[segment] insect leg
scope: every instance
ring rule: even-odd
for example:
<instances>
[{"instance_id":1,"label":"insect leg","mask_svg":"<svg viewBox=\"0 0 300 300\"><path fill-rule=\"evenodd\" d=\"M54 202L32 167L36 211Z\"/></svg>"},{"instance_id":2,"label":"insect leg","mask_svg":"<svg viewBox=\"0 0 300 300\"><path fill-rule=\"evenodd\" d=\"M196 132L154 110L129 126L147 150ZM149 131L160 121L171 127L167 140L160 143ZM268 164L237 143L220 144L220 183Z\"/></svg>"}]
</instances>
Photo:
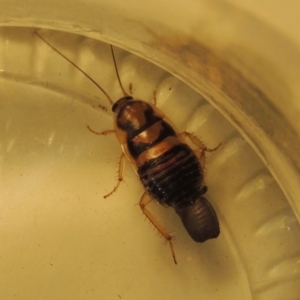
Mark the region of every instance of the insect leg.
<instances>
[{"instance_id":1,"label":"insect leg","mask_svg":"<svg viewBox=\"0 0 300 300\"><path fill-rule=\"evenodd\" d=\"M106 135L110 134L115 133L115 130L114 129L110 130L107 130L99 132L95 131L92 129L91 129L89 125L87 125L87 129L93 133L97 135Z\"/></svg>"},{"instance_id":2,"label":"insect leg","mask_svg":"<svg viewBox=\"0 0 300 300\"><path fill-rule=\"evenodd\" d=\"M217 150L222 144L221 142L217 147L213 148L208 148L198 137L193 134L189 132L184 131L179 134L179 137L183 137L184 138L188 137L191 142L195 145L196 145L198 149L196 151L200 150L199 159L203 168L204 168L205 164L205 152L212 152Z\"/></svg>"},{"instance_id":3,"label":"insect leg","mask_svg":"<svg viewBox=\"0 0 300 300\"><path fill-rule=\"evenodd\" d=\"M152 200L152 198L146 193L144 193L141 198L139 203L140 207L145 215L148 219L154 226L159 232L166 240L169 243L173 259L175 264L177 264L177 263L173 246L172 241L172 237L166 230L157 220L154 216L146 207Z\"/></svg>"},{"instance_id":4,"label":"insect leg","mask_svg":"<svg viewBox=\"0 0 300 300\"><path fill-rule=\"evenodd\" d=\"M183 131L185 132L180 133L179 136L188 137L191 141L193 143L201 150L205 152L211 152L215 151L220 147L222 143L220 143L217 147L213 148L209 148L197 137L193 134L189 132Z\"/></svg>"},{"instance_id":5,"label":"insect leg","mask_svg":"<svg viewBox=\"0 0 300 300\"><path fill-rule=\"evenodd\" d=\"M124 169L125 167L126 158L124 154L123 152L120 158L119 165L118 177L118 181L116 185L111 192L107 194L104 196L102 197L106 198L113 194L118 188L120 184L123 180Z\"/></svg>"}]
</instances>

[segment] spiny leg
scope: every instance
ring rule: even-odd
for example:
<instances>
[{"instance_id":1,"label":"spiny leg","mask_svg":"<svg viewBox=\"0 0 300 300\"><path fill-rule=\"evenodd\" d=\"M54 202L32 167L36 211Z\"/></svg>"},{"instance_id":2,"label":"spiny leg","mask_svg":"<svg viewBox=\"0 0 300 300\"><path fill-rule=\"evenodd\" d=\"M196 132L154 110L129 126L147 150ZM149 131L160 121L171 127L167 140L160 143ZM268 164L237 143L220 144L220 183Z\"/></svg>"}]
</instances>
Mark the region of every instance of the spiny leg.
<instances>
[{"instance_id":1,"label":"spiny leg","mask_svg":"<svg viewBox=\"0 0 300 300\"><path fill-rule=\"evenodd\" d=\"M103 110L103 111L107 112L108 110L104 105L98 104L96 107L100 108L101 110ZM95 107L95 106L94 106Z\"/></svg>"},{"instance_id":2,"label":"spiny leg","mask_svg":"<svg viewBox=\"0 0 300 300\"><path fill-rule=\"evenodd\" d=\"M205 169L205 165L206 161L205 152L202 150L198 148L194 150L195 155L197 156L203 169Z\"/></svg>"},{"instance_id":3,"label":"spiny leg","mask_svg":"<svg viewBox=\"0 0 300 300\"><path fill-rule=\"evenodd\" d=\"M204 169L205 166L205 152L212 152L217 150L222 144L221 142L217 147L213 148L208 148L198 137L191 133L186 131L179 133L179 136L184 138L187 137L188 137L193 144L197 146L198 149L195 151L200 151L199 158L201 164Z\"/></svg>"},{"instance_id":4,"label":"spiny leg","mask_svg":"<svg viewBox=\"0 0 300 300\"><path fill-rule=\"evenodd\" d=\"M124 169L125 167L126 158L123 152L120 158L119 165L118 177L118 181L116 185L111 192L103 196L105 198L106 198L113 194L118 188L120 184L123 180Z\"/></svg>"},{"instance_id":5,"label":"spiny leg","mask_svg":"<svg viewBox=\"0 0 300 300\"><path fill-rule=\"evenodd\" d=\"M179 133L179 136L188 137L197 147L203 151L207 152L211 152L215 151L220 147L222 143L220 143L217 147L213 148L209 148L196 136L192 133L186 131Z\"/></svg>"},{"instance_id":6,"label":"spiny leg","mask_svg":"<svg viewBox=\"0 0 300 300\"><path fill-rule=\"evenodd\" d=\"M118 177L118 181L116 185L111 192L103 196L105 198L106 198L113 194L118 188L120 184L123 180L123 176L125 164L125 156L123 152L120 158L119 165ZM87 125L87 129L93 133L97 135L106 135L110 134L115 133L115 130L106 130L101 132L97 132L92 129L91 129L89 125Z\"/></svg>"},{"instance_id":7,"label":"spiny leg","mask_svg":"<svg viewBox=\"0 0 300 300\"><path fill-rule=\"evenodd\" d=\"M150 196L145 192L142 196L139 203L140 207L145 215L148 219L154 226L159 232L166 240L169 243L173 259L175 264L177 264L177 263L173 246L172 241L172 237L166 230L157 220L155 217L146 207L152 200Z\"/></svg>"},{"instance_id":8,"label":"spiny leg","mask_svg":"<svg viewBox=\"0 0 300 300\"><path fill-rule=\"evenodd\" d=\"M89 125L87 125L87 129L93 133L97 135L106 135L110 134L115 133L115 130L114 129L102 131L100 132L95 131L92 129L91 129Z\"/></svg>"},{"instance_id":9,"label":"spiny leg","mask_svg":"<svg viewBox=\"0 0 300 300\"><path fill-rule=\"evenodd\" d=\"M118 174L118 180L116 185L111 192L103 196L105 198L106 198L113 194L118 188L120 184L123 180L124 169L125 167L126 158L124 154L123 152L120 158ZM93 133L97 135L106 135L110 134L115 133L115 130L106 130L101 132L97 132L90 128L88 124L87 127L87 129Z\"/></svg>"}]
</instances>

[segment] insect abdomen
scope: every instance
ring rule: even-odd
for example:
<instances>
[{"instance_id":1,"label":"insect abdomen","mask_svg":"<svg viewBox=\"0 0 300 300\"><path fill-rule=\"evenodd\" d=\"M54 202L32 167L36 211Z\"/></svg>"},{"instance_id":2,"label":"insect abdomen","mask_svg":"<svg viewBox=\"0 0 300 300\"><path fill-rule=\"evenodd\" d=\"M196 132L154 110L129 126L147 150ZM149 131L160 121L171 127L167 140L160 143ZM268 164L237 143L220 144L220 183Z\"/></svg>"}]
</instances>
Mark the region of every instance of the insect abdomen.
<instances>
[{"instance_id":1,"label":"insect abdomen","mask_svg":"<svg viewBox=\"0 0 300 300\"><path fill-rule=\"evenodd\" d=\"M196 198L199 193L203 177L198 160L191 149L186 144L179 143L166 152L155 158L151 159L138 168L138 173L143 184L148 193L161 204L169 206L174 206L179 203L189 202ZM153 147L159 147L159 144Z\"/></svg>"},{"instance_id":2,"label":"insect abdomen","mask_svg":"<svg viewBox=\"0 0 300 300\"><path fill-rule=\"evenodd\" d=\"M216 238L220 232L218 219L213 208L207 200L201 195L206 192L206 187L202 185L203 177L202 170L197 158L189 147L183 143L175 146L160 156L147 162L137 170L143 184L149 194L163 205L172 206L180 217L185 228L194 241L199 242L203 242L209 239Z\"/></svg>"}]
</instances>

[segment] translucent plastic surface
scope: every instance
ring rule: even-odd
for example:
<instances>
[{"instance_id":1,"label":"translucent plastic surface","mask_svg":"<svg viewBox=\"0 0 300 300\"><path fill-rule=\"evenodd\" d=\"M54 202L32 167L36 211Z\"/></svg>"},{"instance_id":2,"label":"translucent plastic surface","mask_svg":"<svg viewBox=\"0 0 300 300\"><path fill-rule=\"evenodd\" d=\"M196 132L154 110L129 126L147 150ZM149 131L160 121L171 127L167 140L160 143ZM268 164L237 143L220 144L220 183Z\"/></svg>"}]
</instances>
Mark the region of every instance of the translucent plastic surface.
<instances>
[{"instance_id":1,"label":"translucent plastic surface","mask_svg":"<svg viewBox=\"0 0 300 300\"><path fill-rule=\"evenodd\" d=\"M18 299L84 299L198 299L200 294L203 299L283 299L288 291L290 300L299 296L300 248L300 228L293 211L273 178L254 152L228 122L197 93L167 73L129 53L115 49L121 77L126 88L133 83L133 96L152 102L153 90L157 89L157 104L179 127L195 133L212 147L222 142L222 148L208 156L206 181L209 189L207 197L216 208L221 224L221 237L203 244L195 244L184 230L175 213L170 209L152 206L153 210L170 231L176 233L175 248L178 264L174 266L169 249L145 221L137 204L143 190L129 165L126 169L126 181L114 195L107 199L101 197L114 187L120 148L114 136L102 137L87 131L86 124L99 131L112 128L112 114L106 98L92 83L36 36L32 30L19 28L2 28L0 38L0 92L1 163L0 258L0 277L2 297ZM117 83L108 44L70 34L41 31L39 32L100 83L114 100L122 95Z\"/></svg>"},{"instance_id":2,"label":"translucent plastic surface","mask_svg":"<svg viewBox=\"0 0 300 300\"><path fill-rule=\"evenodd\" d=\"M300 128L298 124L298 117L300 113L300 87L299 83L300 73L299 37L296 26L292 24L287 11L294 16L293 20L300 20L297 16L297 5L291 0L283 3L266 1L261 6L255 1L245 1L237 6L229 4L238 1L178 0L175 6L172 0L141 1L138 6L136 1L102 0L71 0L62 1L58 0L32 1L29 6L27 2L16 0L1 0L0 24L6 26L22 26L51 28L81 34L118 45L153 62L176 75L194 89L199 92L231 122L251 145L271 172L289 201L300 222L300 155ZM252 7L250 14L239 8ZM255 17L255 12L260 18ZM275 10L277 14L272 15Z\"/></svg>"}]
</instances>

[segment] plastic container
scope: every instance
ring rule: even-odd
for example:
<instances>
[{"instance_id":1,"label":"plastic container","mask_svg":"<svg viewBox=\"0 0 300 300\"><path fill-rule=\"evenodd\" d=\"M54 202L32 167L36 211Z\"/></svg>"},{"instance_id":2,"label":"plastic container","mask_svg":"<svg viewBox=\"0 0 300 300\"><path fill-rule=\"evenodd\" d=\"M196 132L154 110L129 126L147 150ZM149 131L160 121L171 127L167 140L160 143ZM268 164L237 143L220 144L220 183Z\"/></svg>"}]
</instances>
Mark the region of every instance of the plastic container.
<instances>
[{"instance_id":1,"label":"plastic container","mask_svg":"<svg viewBox=\"0 0 300 300\"><path fill-rule=\"evenodd\" d=\"M198 299L200 294L205 299L299 299L299 202L297 198L299 194L299 127L296 122L299 109L296 79L299 71L298 50L288 39L253 17L225 3L214 5L204 1L170 9L170 2L154 3L137 7L132 1L123 5L116 2L63 3L55 2L33 5L30 10L22 3L0 1L5 9L0 13L1 31L0 85L1 97L1 217L0 228L3 247L0 251L2 295L5 299L84 299L154 299ZM111 128L111 115L107 100L92 83L36 36L33 27L51 28L61 32L38 31L100 83L115 100L121 96L116 80L108 45L96 40L115 44L161 66L187 83L191 88L153 65L121 50L116 51L121 77L126 87L133 83L133 95L151 102L153 89L157 89L158 104L176 123L179 128L193 131L212 147L222 141L223 147L208 157L206 182L209 188L207 197L214 205L220 218L222 233L218 239L203 244L194 244L183 229L177 217L171 209L153 207L161 220L176 234L175 249L179 265L174 266L168 248L153 232L136 205L143 190L129 166L126 170L126 183L112 196L105 200L101 197L113 187L120 149L115 137L99 137L87 131L86 124L99 131ZM64 30L81 35L66 34ZM106 113L99 104L108 108ZM241 133L241 138L232 125Z\"/></svg>"}]
</instances>

